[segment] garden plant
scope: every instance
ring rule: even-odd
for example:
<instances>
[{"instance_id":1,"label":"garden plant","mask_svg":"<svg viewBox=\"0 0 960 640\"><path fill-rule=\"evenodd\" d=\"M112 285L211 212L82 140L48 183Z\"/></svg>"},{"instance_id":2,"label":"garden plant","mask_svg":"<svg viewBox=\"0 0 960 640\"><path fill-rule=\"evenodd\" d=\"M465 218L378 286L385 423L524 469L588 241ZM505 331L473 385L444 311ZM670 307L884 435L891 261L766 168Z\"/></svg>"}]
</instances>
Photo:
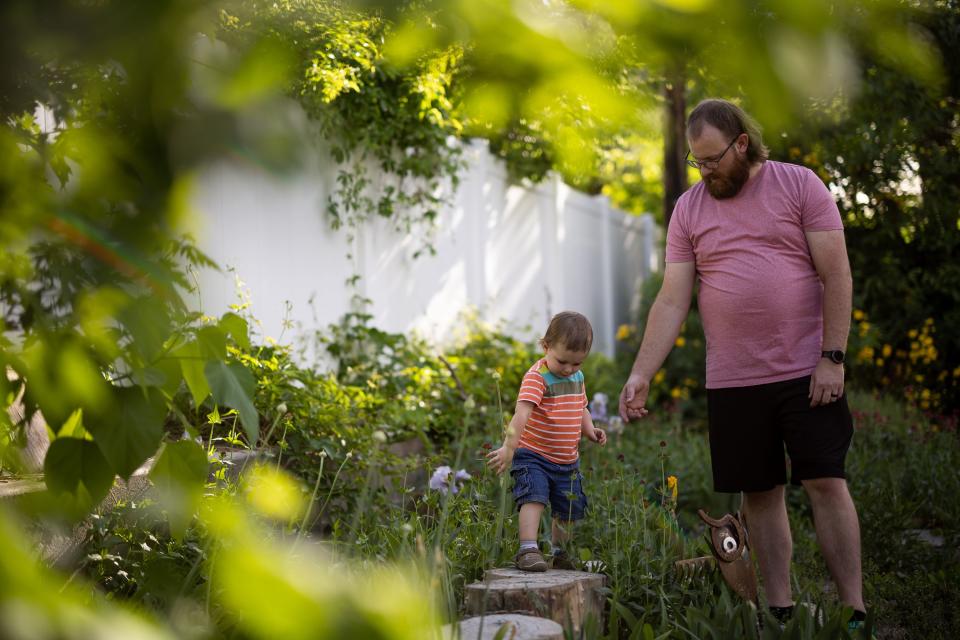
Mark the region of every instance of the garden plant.
<instances>
[{"instance_id":1,"label":"garden plant","mask_svg":"<svg viewBox=\"0 0 960 640\"><path fill-rule=\"evenodd\" d=\"M297 342L262 336L248 301L205 314L194 270L217 267L197 247L191 196L202 171L229 157L280 175L316 158L339 165L338 181L316 214L346 233L353 258L358 229L376 215L415 235L427 257L446 187L455 188L465 141L484 139L518 183L530 185L554 171L580 190L610 195L615 205L667 221L663 113L671 99L737 92L766 125L773 157L810 166L835 191L846 228L856 286L848 362L855 435L846 470L861 521L868 628L883 638L953 638L960 623L960 439L960 356L956 246L960 233L960 5L954 0L809 3L688 0L626 3L421 0L399 3L280 0L270 3L167 0L145 3L11 0L0 5L0 323L0 392L0 489L29 477L20 458L30 420L39 410L51 443L41 469L45 490L0 503L0 638L426 638L463 616L464 587L511 559L517 524L507 481L486 471L482 458L501 439L523 371L538 354L528 327L489 325L467 312L460 333L441 344L380 329L354 277L343 285L355 295L353 312ZM609 421L610 443L584 452L591 513L576 537L576 558L586 568L608 575L603 620L590 620L581 631L586 638L845 638L849 611L839 607L814 539L811 509L802 491L788 491L798 612L783 628L731 592L716 573L679 574L674 562L708 553L697 508L716 515L737 510L737 498L713 492L706 435L702 327L694 309L650 393L651 416L639 424L619 425L595 402L595 420ZM593 354L584 366L589 391L614 405L645 327L627 321L618 328L615 357ZM132 486L147 468L150 491L111 501L117 487ZM635 318L643 318L659 283L647 281ZM307 117L310 139L290 120L291 104ZM51 550L69 538L75 551L51 560Z\"/></svg>"}]
</instances>

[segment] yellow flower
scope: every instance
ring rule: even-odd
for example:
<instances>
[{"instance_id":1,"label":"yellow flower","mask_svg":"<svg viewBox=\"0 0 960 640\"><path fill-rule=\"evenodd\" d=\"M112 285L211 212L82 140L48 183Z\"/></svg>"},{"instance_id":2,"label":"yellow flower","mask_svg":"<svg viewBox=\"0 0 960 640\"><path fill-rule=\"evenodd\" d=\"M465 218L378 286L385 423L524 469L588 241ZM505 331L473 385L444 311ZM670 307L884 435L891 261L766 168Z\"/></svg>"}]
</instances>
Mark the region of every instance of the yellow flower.
<instances>
[{"instance_id":1,"label":"yellow flower","mask_svg":"<svg viewBox=\"0 0 960 640\"><path fill-rule=\"evenodd\" d=\"M922 383L924 381L924 377L922 374L918 374L914 376L915 381L918 383Z\"/></svg>"},{"instance_id":2,"label":"yellow flower","mask_svg":"<svg viewBox=\"0 0 960 640\"><path fill-rule=\"evenodd\" d=\"M919 333L915 330L911 329L912 330L908 331L908 336L911 340L916 338L918 334Z\"/></svg>"},{"instance_id":3,"label":"yellow flower","mask_svg":"<svg viewBox=\"0 0 960 640\"><path fill-rule=\"evenodd\" d=\"M671 389L671 397L675 399L677 399L681 397L682 393L680 389L676 387L675 387Z\"/></svg>"},{"instance_id":4,"label":"yellow flower","mask_svg":"<svg viewBox=\"0 0 960 640\"><path fill-rule=\"evenodd\" d=\"M863 311L858 309L857 309L853 311L853 319L856 321L860 321L864 319L865 315Z\"/></svg>"},{"instance_id":5,"label":"yellow flower","mask_svg":"<svg viewBox=\"0 0 960 640\"><path fill-rule=\"evenodd\" d=\"M931 397L931 393L929 389L923 389L921 392L921 398L925 399L925 400L930 398Z\"/></svg>"},{"instance_id":6,"label":"yellow flower","mask_svg":"<svg viewBox=\"0 0 960 640\"><path fill-rule=\"evenodd\" d=\"M859 328L859 335L862 337L866 336L869 331L871 327L870 323L864 321L860 323Z\"/></svg>"},{"instance_id":7,"label":"yellow flower","mask_svg":"<svg viewBox=\"0 0 960 640\"><path fill-rule=\"evenodd\" d=\"M861 349L857 357L862 361L867 362L873 359L874 355L874 348L867 346Z\"/></svg>"},{"instance_id":8,"label":"yellow flower","mask_svg":"<svg viewBox=\"0 0 960 640\"><path fill-rule=\"evenodd\" d=\"M892 348L890 344L885 344L882 348L882 354L885 358L890 356L892 352Z\"/></svg>"},{"instance_id":9,"label":"yellow flower","mask_svg":"<svg viewBox=\"0 0 960 640\"><path fill-rule=\"evenodd\" d=\"M952 373L953 377L960 377L960 367L958 367L954 369Z\"/></svg>"},{"instance_id":10,"label":"yellow flower","mask_svg":"<svg viewBox=\"0 0 960 640\"><path fill-rule=\"evenodd\" d=\"M616 339L619 341L623 341L631 337L634 331L632 325L623 324L618 327L616 335Z\"/></svg>"},{"instance_id":11,"label":"yellow flower","mask_svg":"<svg viewBox=\"0 0 960 640\"><path fill-rule=\"evenodd\" d=\"M678 496L678 480L676 476L671 475L667 477L667 487L671 492L672 500L675 502Z\"/></svg>"},{"instance_id":12,"label":"yellow flower","mask_svg":"<svg viewBox=\"0 0 960 640\"><path fill-rule=\"evenodd\" d=\"M875 363L877 367L881 367L884 366L884 359L882 358L877 358L875 361Z\"/></svg>"},{"instance_id":13,"label":"yellow flower","mask_svg":"<svg viewBox=\"0 0 960 640\"><path fill-rule=\"evenodd\" d=\"M677 347L681 347L685 346L685 338L681 336L676 339L675 344Z\"/></svg>"},{"instance_id":14,"label":"yellow flower","mask_svg":"<svg viewBox=\"0 0 960 640\"><path fill-rule=\"evenodd\" d=\"M661 371L658 371L653 380L653 384L659 384L663 382L665 378L665 371L663 370L659 370Z\"/></svg>"}]
</instances>

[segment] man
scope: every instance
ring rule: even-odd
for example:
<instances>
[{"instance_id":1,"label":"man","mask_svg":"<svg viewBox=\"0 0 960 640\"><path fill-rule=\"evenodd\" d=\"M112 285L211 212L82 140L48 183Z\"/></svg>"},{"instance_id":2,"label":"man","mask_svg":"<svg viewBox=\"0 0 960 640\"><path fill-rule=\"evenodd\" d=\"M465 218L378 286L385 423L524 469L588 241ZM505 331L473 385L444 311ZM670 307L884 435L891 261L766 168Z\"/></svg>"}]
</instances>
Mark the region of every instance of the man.
<instances>
[{"instance_id":1,"label":"man","mask_svg":"<svg viewBox=\"0 0 960 640\"><path fill-rule=\"evenodd\" d=\"M790 458L791 483L804 486L812 505L818 542L839 593L840 601L856 610L851 625L858 628L864 619L859 526L856 511L845 481L844 462L852 434L852 422L844 393L843 351L848 337L852 298L852 281L839 211L828 190L810 169L768 160L758 125L741 109L728 101L711 99L698 104L687 121L688 164L699 169L703 180L684 193L677 203L668 228L664 282L650 311L641 347L620 398L620 416L626 421L644 417L650 382L674 344L688 312L695 281L699 280L698 303L706 338L706 378L710 445L715 491L741 492L752 548L756 556L771 612L783 622L793 611L790 577L792 541L785 503L786 468L784 446Z\"/></svg>"}]
</instances>

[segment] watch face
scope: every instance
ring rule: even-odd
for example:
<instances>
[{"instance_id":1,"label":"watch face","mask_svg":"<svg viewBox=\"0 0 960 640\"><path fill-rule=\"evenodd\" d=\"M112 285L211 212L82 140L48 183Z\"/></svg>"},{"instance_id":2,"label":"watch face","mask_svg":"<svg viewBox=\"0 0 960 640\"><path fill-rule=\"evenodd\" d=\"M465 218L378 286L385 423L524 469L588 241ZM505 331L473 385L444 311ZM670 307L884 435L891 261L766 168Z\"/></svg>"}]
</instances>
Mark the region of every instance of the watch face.
<instances>
[{"instance_id":1,"label":"watch face","mask_svg":"<svg viewBox=\"0 0 960 640\"><path fill-rule=\"evenodd\" d=\"M844 362L844 351L835 350L830 352L830 359L835 363L840 364Z\"/></svg>"}]
</instances>

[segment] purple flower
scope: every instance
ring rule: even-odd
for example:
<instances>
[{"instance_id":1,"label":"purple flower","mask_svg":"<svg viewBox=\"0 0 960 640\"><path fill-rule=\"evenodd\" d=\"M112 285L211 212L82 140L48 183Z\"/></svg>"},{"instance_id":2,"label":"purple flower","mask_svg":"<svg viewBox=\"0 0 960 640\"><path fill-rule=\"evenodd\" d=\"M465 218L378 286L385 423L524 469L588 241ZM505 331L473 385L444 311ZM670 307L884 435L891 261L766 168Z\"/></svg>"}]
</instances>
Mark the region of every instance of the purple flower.
<instances>
[{"instance_id":1,"label":"purple flower","mask_svg":"<svg viewBox=\"0 0 960 640\"><path fill-rule=\"evenodd\" d=\"M607 408L608 396L600 391L593 396L593 400L590 404L590 415L594 421L604 422L608 419Z\"/></svg>"},{"instance_id":2,"label":"purple flower","mask_svg":"<svg viewBox=\"0 0 960 640\"><path fill-rule=\"evenodd\" d=\"M470 474L463 469L455 472L448 466L444 465L436 468L430 479L429 484L430 489L437 490L445 494L449 491L456 495L460 489L463 482L472 478Z\"/></svg>"}]
</instances>

